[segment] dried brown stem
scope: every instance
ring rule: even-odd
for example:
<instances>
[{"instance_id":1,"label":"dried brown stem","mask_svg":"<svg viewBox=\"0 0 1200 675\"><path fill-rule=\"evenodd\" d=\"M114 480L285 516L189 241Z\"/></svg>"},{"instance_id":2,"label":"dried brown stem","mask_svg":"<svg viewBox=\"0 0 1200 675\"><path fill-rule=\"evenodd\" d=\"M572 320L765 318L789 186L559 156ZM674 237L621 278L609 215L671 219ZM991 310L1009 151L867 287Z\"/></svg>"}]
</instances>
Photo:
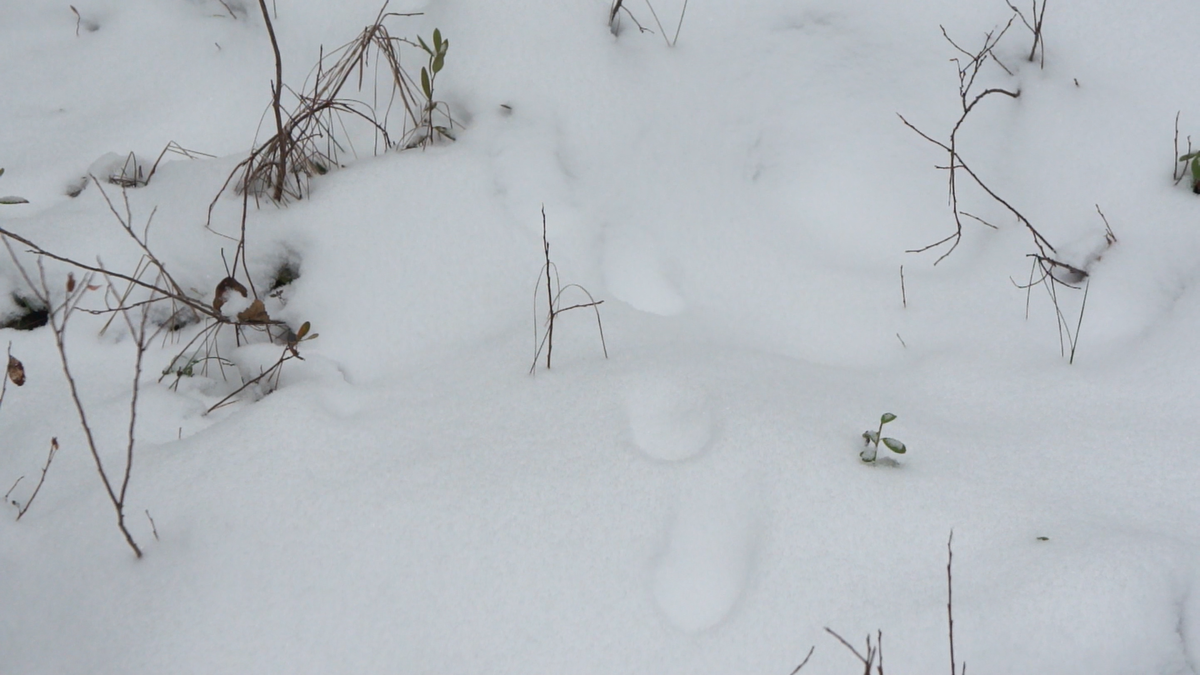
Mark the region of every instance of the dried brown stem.
<instances>
[{"instance_id":1,"label":"dried brown stem","mask_svg":"<svg viewBox=\"0 0 1200 675\"><path fill-rule=\"evenodd\" d=\"M543 350L546 354L546 368L550 370L553 344L554 324L558 315L567 311L580 308L592 308L595 313L604 356L608 358L607 348L599 308L603 301L597 301L588 290L578 284L561 285L558 275L557 266L550 260L544 204L542 210L543 250L545 262L539 272L539 279L534 288L535 310L534 336L536 345L534 358L529 373L534 373ZM537 319L537 294L542 284L542 275L544 271L548 308L545 322L546 330L539 341ZM560 307L563 293L572 288L578 289L590 300L585 303L579 303L566 307Z\"/></svg>"},{"instance_id":2,"label":"dried brown stem","mask_svg":"<svg viewBox=\"0 0 1200 675\"><path fill-rule=\"evenodd\" d=\"M952 559L953 555L952 548L953 530L951 530L947 544L948 553L947 576L947 589L948 601L947 605L948 617L948 623L949 645L951 668L951 675L957 675L957 663L955 655L952 592ZM963 670L965 675L965 663L963 663Z\"/></svg>"},{"instance_id":3,"label":"dried brown stem","mask_svg":"<svg viewBox=\"0 0 1200 675\"><path fill-rule=\"evenodd\" d=\"M826 626L825 631L835 638L844 646L852 652L864 665L864 675L872 675L871 669L878 657L879 662L876 671L876 675L884 675L882 660L882 635L881 631L877 631L877 641L875 645L872 645L870 633L866 639L866 656L862 655L859 651L837 633Z\"/></svg>"},{"instance_id":4,"label":"dried brown stem","mask_svg":"<svg viewBox=\"0 0 1200 675\"><path fill-rule=\"evenodd\" d=\"M789 675L795 675L801 671L803 667L807 664L813 654L815 650L815 646L812 646L806 656L803 660Z\"/></svg>"},{"instance_id":5,"label":"dried brown stem","mask_svg":"<svg viewBox=\"0 0 1200 675\"><path fill-rule=\"evenodd\" d=\"M48 455L46 462L42 469L40 478L33 492L23 507L21 507L16 519L18 522L28 510L37 496L44 481L51 463L55 455L59 448L57 438L52 438Z\"/></svg>"}]
</instances>

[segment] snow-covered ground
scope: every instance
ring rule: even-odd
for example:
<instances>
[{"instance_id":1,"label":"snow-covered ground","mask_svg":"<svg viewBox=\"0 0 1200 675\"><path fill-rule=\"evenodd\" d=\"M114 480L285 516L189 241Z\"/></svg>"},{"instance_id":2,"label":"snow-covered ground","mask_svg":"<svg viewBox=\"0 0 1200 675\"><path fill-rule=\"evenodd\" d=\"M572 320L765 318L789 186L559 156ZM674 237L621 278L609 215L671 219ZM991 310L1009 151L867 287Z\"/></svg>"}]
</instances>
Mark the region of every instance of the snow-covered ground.
<instances>
[{"instance_id":1,"label":"snow-covered ground","mask_svg":"<svg viewBox=\"0 0 1200 675\"><path fill-rule=\"evenodd\" d=\"M257 386L206 412L285 353L255 332L242 348L222 333L224 367L158 378L202 323L155 338L145 356L125 517L142 559L123 540L75 411L50 327L0 333L27 372L24 387L9 383L0 408L0 490L19 479L0 525L0 673L790 673L815 645L803 673L850 673L863 666L824 627L856 644L882 630L887 673L944 673L948 665L946 540L953 529L954 655L974 673L1195 673L1200 666L1200 455L1194 423L1199 396L1200 198L1172 178L1172 135L1200 137L1200 92L1194 85L1200 6L1188 0L1053 2L1044 13L1044 68L1027 60L1034 34L1017 18L984 65L967 101L990 86L1021 93L982 98L956 134L962 160L1054 246L1054 260L1088 270L1087 291L1057 287L1064 325L1077 340L1073 364L1044 284L1025 292L1036 242L1012 213L958 172L959 208L996 226L966 218L959 247L906 254L955 232L947 191L947 155L896 117L945 142L962 111L956 67L976 51L1014 15L1004 1L691 0L672 48L643 0L630 0L612 32L609 1L394 0L391 35L429 41L436 27L451 43L434 91L455 119L457 141L375 155L359 126L337 169L312 179L310 194L283 207L249 202L245 265L261 293L285 264L300 275L265 305L272 317L319 333L284 364L276 391ZM252 0L76 0L74 4L0 2L0 192L30 203L0 206L0 227L67 258L133 275L141 257L95 185L81 180L134 153L150 164L170 141L213 158L165 155L149 185L126 191L132 223L158 257L190 296L207 305L236 253L242 200L231 188L207 211L233 167L275 129L268 107L276 67L263 16ZM66 329L66 352L105 467L120 482L137 350L125 321L76 311ZM376 0L272 2L285 84L298 92L320 56L349 41L380 12ZM592 309L565 311L555 323L553 367L529 372L545 312L542 213L561 282L583 285L601 305L606 360ZM864 464L861 437L887 411L908 452ZM11 317L31 291L8 255L0 259L0 312ZM673 38L683 0L654 0L654 11ZM61 303L69 267L44 260L47 283ZM60 446L36 500L19 523L54 437ZM103 307L104 280L94 276L82 307ZM416 78L424 57L406 44L403 63ZM13 241L21 265L36 273L36 259ZM124 216L120 186L101 184Z\"/></svg>"}]
</instances>

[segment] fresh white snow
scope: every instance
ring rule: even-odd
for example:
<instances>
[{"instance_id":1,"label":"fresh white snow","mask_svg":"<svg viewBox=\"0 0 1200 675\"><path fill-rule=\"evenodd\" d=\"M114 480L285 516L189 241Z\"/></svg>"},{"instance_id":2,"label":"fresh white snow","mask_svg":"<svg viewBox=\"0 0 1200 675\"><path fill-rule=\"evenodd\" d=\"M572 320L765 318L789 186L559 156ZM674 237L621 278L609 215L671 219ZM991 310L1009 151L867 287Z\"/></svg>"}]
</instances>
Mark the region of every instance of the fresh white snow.
<instances>
[{"instance_id":1,"label":"fresh white snow","mask_svg":"<svg viewBox=\"0 0 1200 675\"><path fill-rule=\"evenodd\" d=\"M456 142L374 155L370 135L352 125L342 167L312 179L310 194L283 207L249 202L247 264L260 293L285 262L301 276L265 305L272 317L316 332L283 367L277 388L251 386L231 404L205 412L279 359L283 346L221 339L225 367L158 379L199 324L154 341L144 360L126 517L143 559L124 544L74 410L50 329L0 331L29 378L0 404L0 484L19 505L29 500L53 436L61 446L27 515L0 517L0 673L790 673L815 644L804 674L857 672L862 666L824 627L856 644L882 630L886 673L947 671L946 543L952 529L955 656L975 673L1194 674L1200 666L1200 454L1194 424L1199 396L1200 197L1172 179L1172 134L1200 136L1200 92L1194 85L1200 6L1186 0L1050 2L1045 14L1045 69L1026 60L1034 38L1018 18L994 52L975 85L1021 91L984 98L960 129L957 147L973 170L1052 242L1058 259L1091 272L1074 364L1061 354L1056 312L1042 285L1025 292L1034 240L1009 212L959 173L960 208L997 226L966 219L958 249L909 253L954 232L943 152L897 118L944 142L961 111L953 45L974 51L1013 14L1003 1L690 0L674 47L667 47L644 0L626 2L646 34L624 12L616 35L608 28L609 1L392 0L391 34L428 40L436 27L451 43L435 92L459 124ZM30 203L0 206L0 227L82 262L132 275L141 257L96 186L81 179L135 154L148 167L170 141L213 158L165 155L149 185L126 190L132 225L161 259L187 292L208 303L234 257L243 201L230 189L207 211L233 167L271 133L272 50L258 3L247 0L77 0L69 5L0 2L0 192ZM67 355L106 466L119 477L128 429L135 349L125 322L76 312L67 327ZM377 1L273 1L285 85L299 91L316 62L376 19ZM552 369L529 372L546 309L541 210L559 277L600 299L607 360L591 308L568 310L556 320ZM909 451L861 463L862 436L887 411L899 416L884 429ZM0 250L0 314L13 315L28 289L15 264ZM1074 333L1083 291L1059 288L1061 310ZM673 37L683 0L653 0L656 13ZM61 297L69 267L45 260L47 283ZM102 186L123 215L122 189ZM404 46L414 77L424 60ZM1109 247L1099 206L1118 240ZM36 260L13 242L27 271ZM570 289L565 305L589 301ZM102 307L101 288L83 306Z\"/></svg>"}]
</instances>

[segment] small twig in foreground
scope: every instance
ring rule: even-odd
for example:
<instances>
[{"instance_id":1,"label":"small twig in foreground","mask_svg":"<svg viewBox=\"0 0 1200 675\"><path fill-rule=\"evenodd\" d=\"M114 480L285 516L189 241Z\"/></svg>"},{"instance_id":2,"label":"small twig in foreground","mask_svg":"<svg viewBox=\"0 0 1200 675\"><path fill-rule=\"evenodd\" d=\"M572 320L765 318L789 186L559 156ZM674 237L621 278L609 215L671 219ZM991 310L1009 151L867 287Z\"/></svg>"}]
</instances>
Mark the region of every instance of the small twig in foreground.
<instances>
[{"instance_id":1,"label":"small twig in foreground","mask_svg":"<svg viewBox=\"0 0 1200 675\"><path fill-rule=\"evenodd\" d=\"M947 591L948 601L947 605L948 617L948 627L951 669L951 675L957 675L957 662L955 656L953 624L952 593L952 561L953 555L952 548L953 530L951 530L947 544L948 553L947 576ZM963 663L962 670L963 675L965 675L966 665L967 664Z\"/></svg>"},{"instance_id":2,"label":"small twig in foreground","mask_svg":"<svg viewBox=\"0 0 1200 675\"><path fill-rule=\"evenodd\" d=\"M815 646L812 646L806 656L803 660L789 675L795 675L800 672L810 659L813 654L815 650Z\"/></svg>"},{"instance_id":3,"label":"small twig in foreground","mask_svg":"<svg viewBox=\"0 0 1200 675\"><path fill-rule=\"evenodd\" d=\"M151 525L152 529L152 533L156 541L159 541L159 535L158 535L154 519L152 517L149 513L148 508L144 511Z\"/></svg>"},{"instance_id":4,"label":"small twig in foreground","mask_svg":"<svg viewBox=\"0 0 1200 675\"><path fill-rule=\"evenodd\" d=\"M4 500L8 501L10 496L12 492L24 477L23 475L17 479L4 496ZM11 504L18 507L18 504L14 499Z\"/></svg>"},{"instance_id":5,"label":"small twig in foreground","mask_svg":"<svg viewBox=\"0 0 1200 675\"><path fill-rule=\"evenodd\" d=\"M56 437L51 439L51 444L46 463L42 469L41 476L33 492L30 496L25 505L20 509L16 520L19 521L31 506L42 486L51 463L59 447Z\"/></svg>"},{"instance_id":6,"label":"small twig in foreground","mask_svg":"<svg viewBox=\"0 0 1200 675\"><path fill-rule=\"evenodd\" d=\"M1032 47L1027 60L1033 62L1037 54L1039 46L1041 47L1040 68L1044 69L1045 54L1043 32L1043 22L1046 5L1046 0L1042 2L1040 11L1036 0L1032 1L1031 23L1024 15L1010 0L1005 0L1008 5L1022 21L1027 28L1033 33L1034 39Z\"/></svg>"},{"instance_id":7,"label":"small twig in foreground","mask_svg":"<svg viewBox=\"0 0 1200 675\"><path fill-rule=\"evenodd\" d=\"M864 665L864 675L872 675L871 671L877 657L880 660L876 671L876 675L884 675L882 661L882 635L881 631L877 631L877 643L873 645L869 633L866 639L866 647L867 655L864 656L837 633L826 626L826 631L854 654Z\"/></svg>"},{"instance_id":8,"label":"small twig in foreground","mask_svg":"<svg viewBox=\"0 0 1200 675\"><path fill-rule=\"evenodd\" d=\"M542 211L544 264L539 273L539 277L534 290L535 312L535 355L529 373L534 372L543 349L546 353L546 368L550 370L553 344L554 324L557 315L576 308L593 308L597 319L599 333L605 358L609 358L598 306L605 301L596 301L589 291L577 284L570 284L564 287L559 280L557 267L551 260L549 254L550 248L547 237L545 208L543 204ZM541 277L544 270L547 289L548 311L545 323L546 331L538 342L537 311L537 293L542 283ZM578 288L590 301L565 307L560 307L562 294L572 288Z\"/></svg>"}]
</instances>

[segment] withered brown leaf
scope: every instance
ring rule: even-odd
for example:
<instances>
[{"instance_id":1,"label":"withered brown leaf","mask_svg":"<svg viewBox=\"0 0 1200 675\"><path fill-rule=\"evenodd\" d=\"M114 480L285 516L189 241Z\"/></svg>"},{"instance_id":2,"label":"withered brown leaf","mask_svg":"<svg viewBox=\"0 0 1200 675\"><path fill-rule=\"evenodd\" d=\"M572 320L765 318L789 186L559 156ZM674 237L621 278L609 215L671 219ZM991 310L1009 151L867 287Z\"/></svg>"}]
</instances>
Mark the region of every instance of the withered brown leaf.
<instances>
[{"instance_id":1,"label":"withered brown leaf","mask_svg":"<svg viewBox=\"0 0 1200 675\"><path fill-rule=\"evenodd\" d=\"M25 371L22 363L17 359L10 355L8 360L7 369L7 377L17 386L23 386L26 380Z\"/></svg>"},{"instance_id":2,"label":"withered brown leaf","mask_svg":"<svg viewBox=\"0 0 1200 675\"><path fill-rule=\"evenodd\" d=\"M225 296L228 291L232 290L237 292L243 297L248 297L248 293L246 289L242 284L232 277L226 277L217 285L212 306L215 312L220 313L222 307L225 303Z\"/></svg>"},{"instance_id":3,"label":"withered brown leaf","mask_svg":"<svg viewBox=\"0 0 1200 675\"><path fill-rule=\"evenodd\" d=\"M238 321L244 323L269 323L271 320L265 309L263 302L259 299L255 299L250 306L237 314Z\"/></svg>"}]
</instances>

